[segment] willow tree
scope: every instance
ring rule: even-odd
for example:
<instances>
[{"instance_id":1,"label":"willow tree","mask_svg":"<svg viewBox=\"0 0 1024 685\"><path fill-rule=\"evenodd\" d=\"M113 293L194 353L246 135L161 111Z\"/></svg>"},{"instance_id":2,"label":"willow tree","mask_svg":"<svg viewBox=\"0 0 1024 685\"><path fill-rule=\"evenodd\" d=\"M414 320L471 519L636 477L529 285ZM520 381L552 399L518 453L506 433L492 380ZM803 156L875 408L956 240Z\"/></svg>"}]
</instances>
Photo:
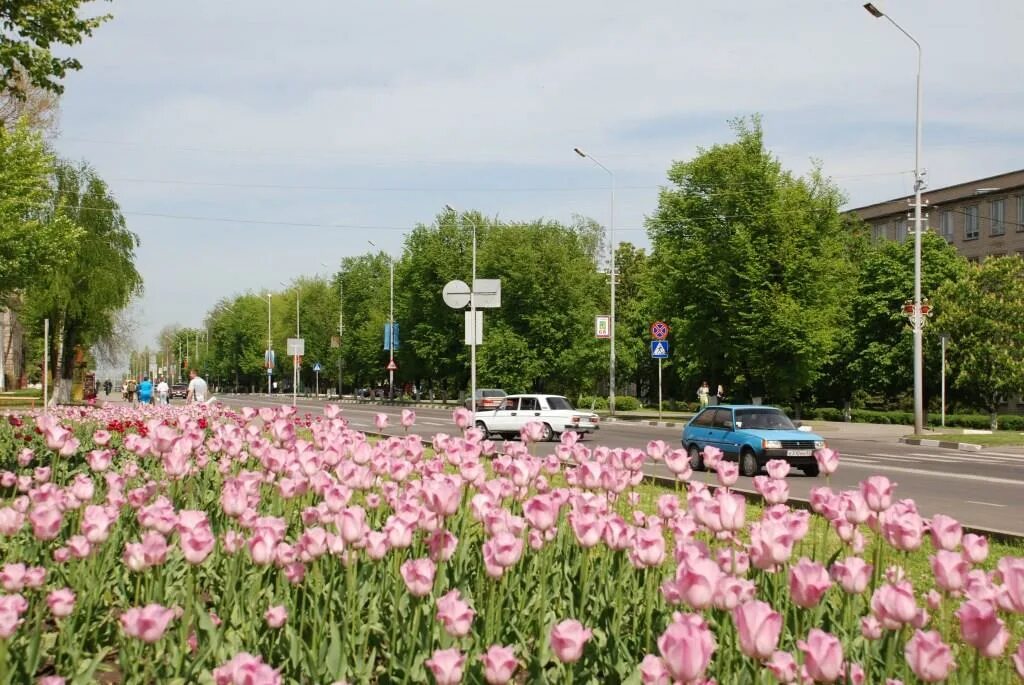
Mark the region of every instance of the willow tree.
<instances>
[{"instance_id":1,"label":"willow tree","mask_svg":"<svg viewBox=\"0 0 1024 685\"><path fill-rule=\"evenodd\" d=\"M80 232L73 254L65 265L44 282L38 282L26 291L26 308L38 326L42 319L49 319L53 335L50 349L56 376L50 403L69 402L77 350L84 351L116 334L119 314L142 289L142 278L134 265L135 251L139 244L137 236L127 229L125 219L104 181L88 166L59 162L55 170L50 201L40 217L41 221L74 226Z\"/></svg>"}]
</instances>

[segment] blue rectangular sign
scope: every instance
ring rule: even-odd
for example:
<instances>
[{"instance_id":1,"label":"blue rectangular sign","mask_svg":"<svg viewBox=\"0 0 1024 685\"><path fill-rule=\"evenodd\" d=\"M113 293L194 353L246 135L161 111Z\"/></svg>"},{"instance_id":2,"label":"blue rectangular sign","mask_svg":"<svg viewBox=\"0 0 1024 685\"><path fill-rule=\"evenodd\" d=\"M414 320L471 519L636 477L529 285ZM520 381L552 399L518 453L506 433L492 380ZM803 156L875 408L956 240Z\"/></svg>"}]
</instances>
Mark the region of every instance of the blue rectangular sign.
<instances>
[{"instance_id":1,"label":"blue rectangular sign","mask_svg":"<svg viewBox=\"0 0 1024 685\"><path fill-rule=\"evenodd\" d=\"M651 357L655 359L665 359L669 357L669 342L662 340L654 340L650 342Z\"/></svg>"},{"instance_id":2,"label":"blue rectangular sign","mask_svg":"<svg viewBox=\"0 0 1024 685\"><path fill-rule=\"evenodd\" d=\"M398 350L400 345L399 341L400 327L397 322L393 324L394 329L392 337L391 332L391 324L384 323L384 345L383 349L387 351L391 351L391 342L393 339L394 349Z\"/></svg>"}]
</instances>

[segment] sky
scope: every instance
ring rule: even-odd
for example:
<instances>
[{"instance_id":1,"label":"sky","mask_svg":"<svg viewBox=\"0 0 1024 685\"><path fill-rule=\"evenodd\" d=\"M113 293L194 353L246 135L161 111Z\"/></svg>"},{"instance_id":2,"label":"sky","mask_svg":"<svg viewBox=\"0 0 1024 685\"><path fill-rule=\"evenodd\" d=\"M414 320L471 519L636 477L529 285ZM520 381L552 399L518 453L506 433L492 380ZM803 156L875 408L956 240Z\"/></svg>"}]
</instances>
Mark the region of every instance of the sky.
<instances>
[{"instance_id":1,"label":"sky","mask_svg":"<svg viewBox=\"0 0 1024 685\"><path fill-rule=\"evenodd\" d=\"M333 273L342 258L371 251L368 240L395 255L412 226L431 222L446 204L510 220L591 218L609 222L608 174L572 152L579 146L615 173L615 239L649 246L644 228L670 164L732 137L729 119L760 112L768 147L795 173L805 173L817 159L855 206L911 193L913 180L916 53L913 44L885 19L876 19L852 0L648 0L638 3L604 0L524 0L514 3L408 0L179 0L168 2L117 0L96 6L115 16L74 52L85 67L67 78L56 148L66 158L88 161L106 179L141 243L136 256L146 291L132 307L138 345L151 344L164 325L198 326L218 299L249 291L279 290L296 276ZM1024 56L1018 47L1024 7L1020 0L890 0L876 3L923 44L923 160L931 188L1024 167L1024 92L1018 87Z\"/></svg>"}]
</instances>

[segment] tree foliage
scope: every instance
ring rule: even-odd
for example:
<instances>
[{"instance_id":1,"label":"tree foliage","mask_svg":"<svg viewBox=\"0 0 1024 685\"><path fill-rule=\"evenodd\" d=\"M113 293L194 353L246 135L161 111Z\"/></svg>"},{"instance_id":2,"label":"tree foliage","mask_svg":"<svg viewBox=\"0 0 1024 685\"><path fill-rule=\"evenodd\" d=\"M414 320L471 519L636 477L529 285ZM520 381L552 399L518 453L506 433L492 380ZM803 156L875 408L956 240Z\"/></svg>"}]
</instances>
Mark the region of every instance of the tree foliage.
<instances>
[{"instance_id":1,"label":"tree foliage","mask_svg":"<svg viewBox=\"0 0 1024 685\"><path fill-rule=\"evenodd\" d=\"M109 19L111 15L82 16L81 10L93 0L0 0L0 77L2 81L1 89L23 97L26 83L54 93L63 93L62 80L68 72L81 69L81 62L73 57L56 54L54 48L64 48L79 44L103 23Z\"/></svg>"},{"instance_id":2,"label":"tree foliage","mask_svg":"<svg viewBox=\"0 0 1024 685\"><path fill-rule=\"evenodd\" d=\"M39 133L32 131L24 121L10 130L0 126L0 297L33 284L48 280L54 271L70 257L81 231L66 215L50 211L51 189L50 181L54 170L54 159L47 151Z\"/></svg>"},{"instance_id":3,"label":"tree foliage","mask_svg":"<svg viewBox=\"0 0 1024 685\"><path fill-rule=\"evenodd\" d=\"M838 326L843 320L843 301L853 281L853 269L847 254L848 235L838 211L843 196L818 170L806 178L795 178L765 149L759 118L735 120L736 141L701 150L693 160L675 163L668 173L672 186L661 191L658 209L648 224L654 248L654 261L663 276L661 311L672 311L678 355L693 359L703 378L732 378L750 394L788 401L811 389L836 351Z\"/></svg>"},{"instance_id":4,"label":"tree foliage","mask_svg":"<svg viewBox=\"0 0 1024 685\"><path fill-rule=\"evenodd\" d=\"M964 278L946 283L939 288L935 298L936 315L934 325L930 327L933 337L943 332L950 336L947 351L953 387L978 406L986 408L994 418L1000 401L1024 391L1024 260L1016 256L989 258L982 265L968 267Z\"/></svg>"},{"instance_id":5,"label":"tree foliage","mask_svg":"<svg viewBox=\"0 0 1024 685\"><path fill-rule=\"evenodd\" d=\"M61 382L55 385L55 397L58 402L69 401L76 348L86 351L95 343L115 333L119 313L142 289L142 277L135 268L134 255L139 242L137 236L128 230L118 205L103 180L87 165L78 166L61 162L56 167L50 201L39 219L44 224L73 227L78 231L73 254L66 264L44 281L35 281L26 291L26 310L37 324L44 318L50 319L54 337L54 354Z\"/></svg>"}]
</instances>

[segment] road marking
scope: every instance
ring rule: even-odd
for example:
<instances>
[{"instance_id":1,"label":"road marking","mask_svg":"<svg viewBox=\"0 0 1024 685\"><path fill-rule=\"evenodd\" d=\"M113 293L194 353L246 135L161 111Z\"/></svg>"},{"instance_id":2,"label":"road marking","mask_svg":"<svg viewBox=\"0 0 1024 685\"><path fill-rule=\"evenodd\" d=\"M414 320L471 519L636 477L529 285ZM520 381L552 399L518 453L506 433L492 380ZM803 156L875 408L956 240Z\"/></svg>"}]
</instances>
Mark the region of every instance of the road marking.
<instances>
[{"instance_id":1,"label":"road marking","mask_svg":"<svg viewBox=\"0 0 1024 685\"><path fill-rule=\"evenodd\" d=\"M857 469L869 468L887 472L895 472L953 479L967 480L1019 486L1024 486L1024 480L1019 480L970 474L963 474L929 470L886 465L877 463L867 464L852 462L847 459L847 463ZM845 463L841 457L840 464Z\"/></svg>"},{"instance_id":2,"label":"road marking","mask_svg":"<svg viewBox=\"0 0 1024 685\"><path fill-rule=\"evenodd\" d=\"M1007 505L987 502L975 501L968 500L966 503L995 507L1001 508L1005 508Z\"/></svg>"},{"instance_id":3,"label":"road marking","mask_svg":"<svg viewBox=\"0 0 1024 685\"><path fill-rule=\"evenodd\" d=\"M846 463L862 465L878 466L881 462L875 460L865 459L843 455L840 459L840 464L848 464Z\"/></svg>"}]
</instances>

